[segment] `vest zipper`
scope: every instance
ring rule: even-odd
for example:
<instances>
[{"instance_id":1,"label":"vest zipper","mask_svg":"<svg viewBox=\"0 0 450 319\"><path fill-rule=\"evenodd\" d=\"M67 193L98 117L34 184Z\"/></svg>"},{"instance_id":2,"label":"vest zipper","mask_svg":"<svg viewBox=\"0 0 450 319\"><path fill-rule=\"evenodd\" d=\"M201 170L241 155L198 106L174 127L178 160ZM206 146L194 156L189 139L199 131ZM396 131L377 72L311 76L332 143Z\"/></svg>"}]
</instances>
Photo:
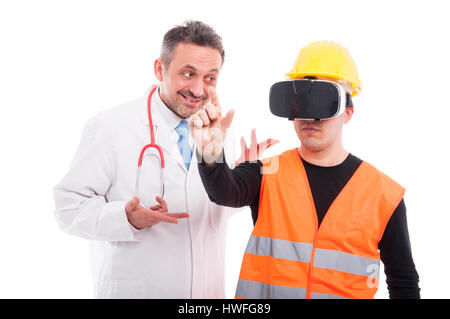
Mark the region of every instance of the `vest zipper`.
<instances>
[{"instance_id":1,"label":"vest zipper","mask_svg":"<svg viewBox=\"0 0 450 319\"><path fill-rule=\"evenodd\" d=\"M323 225L326 218L330 209L334 202L330 206L327 211L322 221L320 227L318 221L316 208L315 205L306 171L300 156L298 148L297 150L296 148L295 155L303 171L303 175L305 180L305 184L307 185L309 196L312 206L314 209L314 217L316 229L313 242L313 246L310 259L309 268L308 280L307 284L306 299L311 299L312 292L311 289L311 281L313 272L314 264L314 260L317 242L321 225Z\"/></svg>"}]
</instances>

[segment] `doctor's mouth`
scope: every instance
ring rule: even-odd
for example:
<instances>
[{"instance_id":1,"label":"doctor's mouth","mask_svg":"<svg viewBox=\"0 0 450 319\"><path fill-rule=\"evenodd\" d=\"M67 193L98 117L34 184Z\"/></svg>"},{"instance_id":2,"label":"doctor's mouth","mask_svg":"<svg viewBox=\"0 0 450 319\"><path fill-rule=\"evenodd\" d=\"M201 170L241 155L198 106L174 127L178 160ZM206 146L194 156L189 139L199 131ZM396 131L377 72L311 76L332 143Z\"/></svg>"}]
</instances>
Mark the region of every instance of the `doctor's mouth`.
<instances>
[{"instance_id":1,"label":"doctor's mouth","mask_svg":"<svg viewBox=\"0 0 450 319\"><path fill-rule=\"evenodd\" d=\"M207 96L203 95L199 96L195 96L192 92L184 90L179 90L181 91L176 92L183 97L184 101L186 106L191 107L198 107L200 102L202 104L208 100L210 98Z\"/></svg>"}]
</instances>

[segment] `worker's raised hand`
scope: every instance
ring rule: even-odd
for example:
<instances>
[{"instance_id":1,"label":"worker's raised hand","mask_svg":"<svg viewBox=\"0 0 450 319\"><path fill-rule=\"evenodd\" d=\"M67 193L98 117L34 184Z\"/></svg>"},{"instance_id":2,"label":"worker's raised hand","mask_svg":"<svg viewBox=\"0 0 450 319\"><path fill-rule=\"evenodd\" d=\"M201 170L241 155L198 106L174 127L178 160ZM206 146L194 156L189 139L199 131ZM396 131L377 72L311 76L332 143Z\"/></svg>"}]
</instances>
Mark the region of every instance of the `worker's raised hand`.
<instances>
[{"instance_id":1,"label":"worker's raised hand","mask_svg":"<svg viewBox=\"0 0 450 319\"><path fill-rule=\"evenodd\" d=\"M230 127L234 114L234 110L227 111L227 115L223 116L219 101L215 89L210 86L209 91L210 100L203 109L202 109L190 117L190 123L191 133L204 160L208 163L212 163L217 161L222 151L227 129Z\"/></svg>"},{"instance_id":2,"label":"worker's raised hand","mask_svg":"<svg viewBox=\"0 0 450 319\"><path fill-rule=\"evenodd\" d=\"M257 142L256 129L252 129L251 134L251 141L250 148L247 147L244 137L241 137L241 154L237 161L236 160L235 166L237 166L241 163L247 161L254 161L258 160L267 149L272 146L280 142L276 139L270 138L260 143Z\"/></svg>"},{"instance_id":3,"label":"worker's raised hand","mask_svg":"<svg viewBox=\"0 0 450 319\"><path fill-rule=\"evenodd\" d=\"M147 209L140 205L139 204L140 202L138 197L133 197L133 199L126 203L125 208L127 217L130 224L137 229L140 229L158 224L160 222L174 223L178 223L178 218L186 218L190 216L186 213L168 213L167 204L163 198L156 196L156 200L158 201L159 205L155 205Z\"/></svg>"}]
</instances>

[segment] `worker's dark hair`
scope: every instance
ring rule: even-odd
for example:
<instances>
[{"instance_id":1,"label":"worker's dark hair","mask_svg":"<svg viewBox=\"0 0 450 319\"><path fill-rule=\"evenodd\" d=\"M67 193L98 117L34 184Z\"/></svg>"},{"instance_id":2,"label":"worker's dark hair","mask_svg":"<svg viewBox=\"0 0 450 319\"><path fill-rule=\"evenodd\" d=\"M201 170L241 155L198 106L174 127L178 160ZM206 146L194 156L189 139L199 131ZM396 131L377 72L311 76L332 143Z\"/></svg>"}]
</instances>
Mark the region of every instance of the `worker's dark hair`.
<instances>
[{"instance_id":1,"label":"worker's dark hair","mask_svg":"<svg viewBox=\"0 0 450 319\"><path fill-rule=\"evenodd\" d=\"M189 21L184 22L181 26L176 26L168 31L164 36L161 49L161 58L164 65L168 66L172 59L174 48L180 43L187 43L210 47L218 50L222 58L222 65L224 61L225 53L223 48L222 39L211 26L199 21Z\"/></svg>"}]
</instances>

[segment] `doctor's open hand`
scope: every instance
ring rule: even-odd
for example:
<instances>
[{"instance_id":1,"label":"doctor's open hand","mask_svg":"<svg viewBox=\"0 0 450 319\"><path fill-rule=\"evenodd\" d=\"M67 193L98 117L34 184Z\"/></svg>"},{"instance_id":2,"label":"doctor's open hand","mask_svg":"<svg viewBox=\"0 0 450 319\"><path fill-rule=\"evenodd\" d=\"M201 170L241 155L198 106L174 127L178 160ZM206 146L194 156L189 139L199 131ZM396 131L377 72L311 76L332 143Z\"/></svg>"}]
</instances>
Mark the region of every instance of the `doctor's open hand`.
<instances>
[{"instance_id":1,"label":"doctor's open hand","mask_svg":"<svg viewBox=\"0 0 450 319\"><path fill-rule=\"evenodd\" d=\"M227 129L230 127L234 114L234 110L229 110L225 116L222 115L222 112L216 92L214 87L209 87L209 95L210 99L203 109L192 115L190 119L190 125L191 133L196 143L204 161L207 163L212 163L217 162L222 152Z\"/></svg>"},{"instance_id":2,"label":"doctor's open hand","mask_svg":"<svg viewBox=\"0 0 450 319\"><path fill-rule=\"evenodd\" d=\"M156 196L156 200L158 201L159 205L154 205L147 209L140 205L139 204L140 202L138 197L134 197L133 199L126 203L125 208L127 217L130 224L136 229L140 229L158 224L160 222L174 223L178 223L178 218L186 218L190 216L186 213L168 213L167 204L163 198Z\"/></svg>"}]
</instances>

